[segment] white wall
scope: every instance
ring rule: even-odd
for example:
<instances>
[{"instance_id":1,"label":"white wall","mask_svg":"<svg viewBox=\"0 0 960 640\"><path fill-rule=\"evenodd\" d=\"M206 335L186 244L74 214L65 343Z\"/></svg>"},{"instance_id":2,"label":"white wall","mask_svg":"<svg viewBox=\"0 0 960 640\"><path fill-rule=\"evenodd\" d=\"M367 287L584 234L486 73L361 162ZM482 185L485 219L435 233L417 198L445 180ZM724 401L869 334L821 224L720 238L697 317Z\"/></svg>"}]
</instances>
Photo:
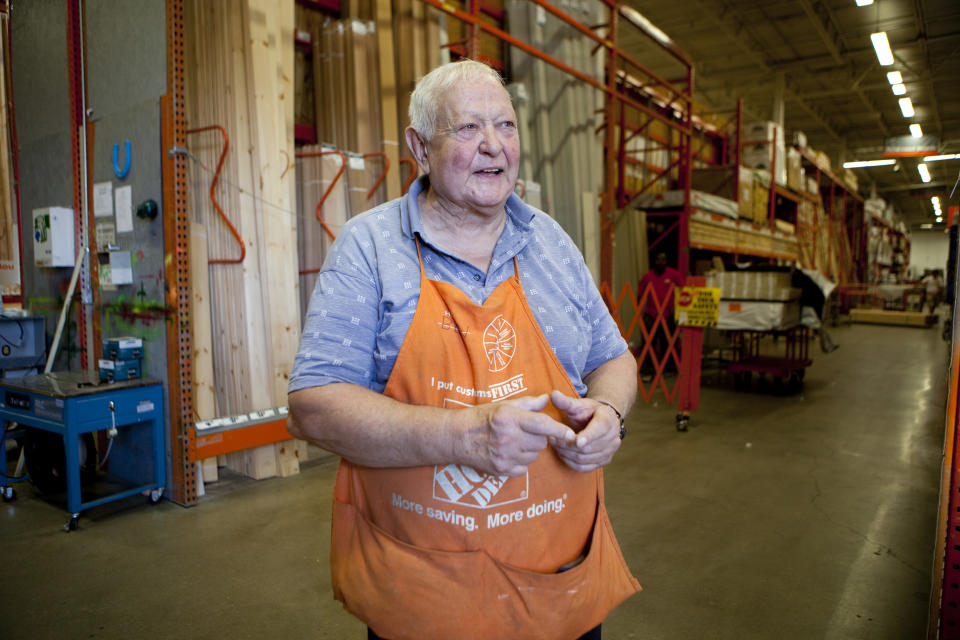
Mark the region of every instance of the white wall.
<instances>
[{"instance_id":1,"label":"white wall","mask_svg":"<svg viewBox=\"0 0 960 640\"><path fill-rule=\"evenodd\" d=\"M942 269L945 274L948 256L949 240L945 230L922 231L914 230L911 235L910 258L910 272L915 277L920 277L925 269Z\"/></svg>"}]
</instances>

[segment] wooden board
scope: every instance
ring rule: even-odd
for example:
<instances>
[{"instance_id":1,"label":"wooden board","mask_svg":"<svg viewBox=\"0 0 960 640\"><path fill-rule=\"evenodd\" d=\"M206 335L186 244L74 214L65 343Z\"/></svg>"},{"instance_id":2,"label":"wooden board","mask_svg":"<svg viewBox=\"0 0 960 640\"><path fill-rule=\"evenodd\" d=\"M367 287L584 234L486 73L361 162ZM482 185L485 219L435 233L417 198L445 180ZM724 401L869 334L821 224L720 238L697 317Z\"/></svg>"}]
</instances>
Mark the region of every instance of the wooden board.
<instances>
[{"instance_id":1,"label":"wooden board","mask_svg":"<svg viewBox=\"0 0 960 640\"><path fill-rule=\"evenodd\" d=\"M881 310L877 309L850 309L850 317L853 322L915 327L929 327L937 324L939 318L935 315L918 312Z\"/></svg>"}]
</instances>

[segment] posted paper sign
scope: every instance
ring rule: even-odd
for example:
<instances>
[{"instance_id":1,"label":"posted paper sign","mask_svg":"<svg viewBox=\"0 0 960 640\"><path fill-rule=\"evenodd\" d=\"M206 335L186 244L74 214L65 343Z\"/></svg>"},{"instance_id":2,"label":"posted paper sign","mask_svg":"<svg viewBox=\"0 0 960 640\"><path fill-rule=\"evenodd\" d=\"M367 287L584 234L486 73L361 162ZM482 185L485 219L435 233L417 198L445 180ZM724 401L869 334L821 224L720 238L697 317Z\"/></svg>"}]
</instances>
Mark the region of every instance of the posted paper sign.
<instances>
[{"instance_id":1,"label":"posted paper sign","mask_svg":"<svg viewBox=\"0 0 960 640\"><path fill-rule=\"evenodd\" d=\"M714 327L718 325L721 294L721 288L699 287L680 287L676 289L675 319L678 325L682 326L703 327Z\"/></svg>"},{"instance_id":2,"label":"posted paper sign","mask_svg":"<svg viewBox=\"0 0 960 640\"><path fill-rule=\"evenodd\" d=\"M114 193L116 216L116 232L121 233L133 231L132 204L132 187L128 185L116 189Z\"/></svg>"},{"instance_id":3,"label":"posted paper sign","mask_svg":"<svg viewBox=\"0 0 960 640\"><path fill-rule=\"evenodd\" d=\"M113 195L112 182L104 182L94 184L94 217L105 217L113 215Z\"/></svg>"}]
</instances>

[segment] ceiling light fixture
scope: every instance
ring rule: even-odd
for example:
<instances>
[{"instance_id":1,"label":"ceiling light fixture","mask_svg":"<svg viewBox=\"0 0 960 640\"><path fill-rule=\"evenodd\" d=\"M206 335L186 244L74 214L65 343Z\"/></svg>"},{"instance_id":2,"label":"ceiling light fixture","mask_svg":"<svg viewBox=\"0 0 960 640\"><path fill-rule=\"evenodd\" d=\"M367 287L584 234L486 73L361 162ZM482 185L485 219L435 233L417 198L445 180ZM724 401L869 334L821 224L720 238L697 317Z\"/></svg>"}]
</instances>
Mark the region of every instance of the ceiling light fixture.
<instances>
[{"instance_id":1,"label":"ceiling light fixture","mask_svg":"<svg viewBox=\"0 0 960 640\"><path fill-rule=\"evenodd\" d=\"M906 94L906 88L904 83L895 84L890 86L894 95L900 96Z\"/></svg>"},{"instance_id":2,"label":"ceiling light fixture","mask_svg":"<svg viewBox=\"0 0 960 640\"><path fill-rule=\"evenodd\" d=\"M922 129L920 124L913 123L909 127L910 132L913 137L921 137L923 134Z\"/></svg>"},{"instance_id":3,"label":"ceiling light fixture","mask_svg":"<svg viewBox=\"0 0 960 640\"><path fill-rule=\"evenodd\" d=\"M859 168L879 166L887 166L895 164L895 159L881 159L880 160L854 161L843 163L843 168Z\"/></svg>"},{"instance_id":4,"label":"ceiling light fixture","mask_svg":"<svg viewBox=\"0 0 960 640\"><path fill-rule=\"evenodd\" d=\"M898 71L887 72L887 76L888 82L892 85L899 84L903 83L902 74Z\"/></svg>"},{"instance_id":5,"label":"ceiling light fixture","mask_svg":"<svg viewBox=\"0 0 960 640\"><path fill-rule=\"evenodd\" d=\"M908 96L899 100L899 105L903 115L906 118L913 117L915 113L913 105L911 100Z\"/></svg>"},{"instance_id":6,"label":"ceiling light fixture","mask_svg":"<svg viewBox=\"0 0 960 640\"><path fill-rule=\"evenodd\" d=\"M855 0L857 6L860 7L872 5L874 0Z\"/></svg>"},{"instance_id":7,"label":"ceiling light fixture","mask_svg":"<svg viewBox=\"0 0 960 640\"><path fill-rule=\"evenodd\" d=\"M949 154L945 155L941 155L927 156L923 158L923 162L931 162L949 160L955 160L960 159L960 154Z\"/></svg>"},{"instance_id":8,"label":"ceiling light fixture","mask_svg":"<svg viewBox=\"0 0 960 640\"><path fill-rule=\"evenodd\" d=\"M936 218L936 222L938 223L942 223L943 222L943 218L939 216Z\"/></svg>"},{"instance_id":9,"label":"ceiling light fixture","mask_svg":"<svg viewBox=\"0 0 960 640\"><path fill-rule=\"evenodd\" d=\"M931 177L928 168L925 163L920 163L917 167L919 175L920 175L922 182L927 183L931 182Z\"/></svg>"},{"instance_id":10,"label":"ceiling light fixture","mask_svg":"<svg viewBox=\"0 0 960 640\"><path fill-rule=\"evenodd\" d=\"M921 224L920 227L922 229L931 229L933 228L933 224L927 223L923 224Z\"/></svg>"},{"instance_id":11,"label":"ceiling light fixture","mask_svg":"<svg viewBox=\"0 0 960 640\"><path fill-rule=\"evenodd\" d=\"M894 58L887 36L885 32L879 32L871 34L871 40L877 55L880 66L888 66L894 64Z\"/></svg>"}]
</instances>

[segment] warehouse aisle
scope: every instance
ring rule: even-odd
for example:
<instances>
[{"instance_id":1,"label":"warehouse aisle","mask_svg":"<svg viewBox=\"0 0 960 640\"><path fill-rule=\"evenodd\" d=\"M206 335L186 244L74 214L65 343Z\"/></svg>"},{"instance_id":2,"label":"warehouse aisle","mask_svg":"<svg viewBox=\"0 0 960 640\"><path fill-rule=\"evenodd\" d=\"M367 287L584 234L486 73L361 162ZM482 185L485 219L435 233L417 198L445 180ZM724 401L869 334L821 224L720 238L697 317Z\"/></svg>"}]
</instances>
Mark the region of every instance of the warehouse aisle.
<instances>
[{"instance_id":1,"label":"warehouse aisle","mask_svg":"<svg viewBox=\"0 0 960 640\"><path fill-rule=\"evenodd\" d=\"M924 637L935 526L948 349L936 330L854 326L834 331L841 348L827 357L817 353L802 395L780 396L707 388L688 434L675 432L671 407L641 406L630 416L630 433L614 464L606 470L608 507L628 562L646 589L616 610L604 625L604 638L684 639L847 638L895 639ZM103 507L84 516L78 533L60 532L66 514L21 488L17 502L2 505L0 628L5 639L59 637L112 638L365 638L363 628L330 597L327 556L331 485L336 465L329 460L309 463L299 476L258 482L234 477L215 485L197 508L184 509L169 503L147 508L140 500Z\"/></svg>"}]
</instances>

